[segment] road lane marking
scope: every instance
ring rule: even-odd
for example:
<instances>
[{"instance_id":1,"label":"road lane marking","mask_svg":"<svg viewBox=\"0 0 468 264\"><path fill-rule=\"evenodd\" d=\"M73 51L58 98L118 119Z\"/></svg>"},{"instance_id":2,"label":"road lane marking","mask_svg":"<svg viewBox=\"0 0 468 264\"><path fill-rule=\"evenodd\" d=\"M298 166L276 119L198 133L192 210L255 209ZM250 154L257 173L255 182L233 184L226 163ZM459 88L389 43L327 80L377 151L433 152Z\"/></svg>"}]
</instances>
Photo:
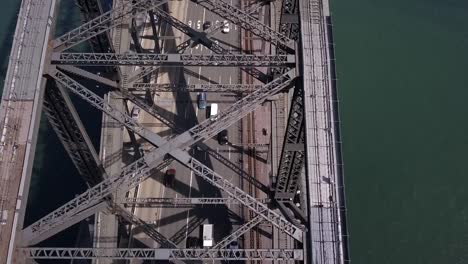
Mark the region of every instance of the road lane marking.
<instances>
[{"instance_id":1,"label":"road lane marking","mask_svg":"<svg viewBox=\"0 0 468 264\"><path fill-rule=\"evenodd\" d=\"M228 150L228 158L230 161L231 157L231 148L229 145Z\"/></svg>"},{"instance_id":2,"label":"road lane marking","mask_svg":"<svg viewBox=\"0 0 468 264\"><path fill-rule=\"evenodd\" d=\"M199 74L198 79L200 82L201 76L201 67L199 67L199 69L198 76Z\"/></svg>"},{"instance_id":3,"label":"road lane marking","mask_svg":"<svg viewBox=\"0 0 468 264\"><path fill-rule=\"evenodd\" d=\"M232 84L232 75L230 75L229 78L229 84Z\"/></svg>"}]
</instances>

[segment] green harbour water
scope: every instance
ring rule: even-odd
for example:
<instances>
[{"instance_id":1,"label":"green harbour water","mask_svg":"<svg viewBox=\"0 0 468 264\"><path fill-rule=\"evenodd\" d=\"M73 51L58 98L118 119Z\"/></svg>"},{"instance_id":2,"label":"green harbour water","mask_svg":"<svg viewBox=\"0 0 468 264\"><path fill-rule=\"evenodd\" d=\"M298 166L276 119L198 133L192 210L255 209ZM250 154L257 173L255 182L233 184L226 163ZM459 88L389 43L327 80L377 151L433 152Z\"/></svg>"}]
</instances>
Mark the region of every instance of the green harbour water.
<instances>
[{"instance_id":1,"label":"green harbour water","mask_svg":"<svg viewBox=\"0 0 468 264\"><path fill-rule=\"evenodd\" d=\"M468 263L468 191L465 187L468 183L467 155L468 141L468 126L465 122L468 110L468 0L432 0L393 1L381 0L331 0L336 50L338 85L341 103L342 136L344 157L351 259L353 264L457 264ZM37 150L30 197L30 214L26 222L30 222L80 193L84 187L55 135L43 117ZM0 70L2 86L20 0L2 0L0 11ZM73 235L68 234L63 237L67 245L74 245Z\"/></svg>"}]
</instances>

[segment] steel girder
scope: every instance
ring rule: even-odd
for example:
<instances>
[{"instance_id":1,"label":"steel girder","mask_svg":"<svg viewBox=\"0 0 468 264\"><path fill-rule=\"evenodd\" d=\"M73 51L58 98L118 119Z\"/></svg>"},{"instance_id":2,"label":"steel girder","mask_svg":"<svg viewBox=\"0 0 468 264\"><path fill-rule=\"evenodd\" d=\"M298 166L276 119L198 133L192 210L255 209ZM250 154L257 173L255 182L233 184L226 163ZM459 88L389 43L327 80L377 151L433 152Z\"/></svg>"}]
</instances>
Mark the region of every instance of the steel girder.
<instances>
[{"instance_id":1,"label":"steel girder","mask_svg":"<svg viewBox=\"0 0 468 264\"><path fill-rule=\"evenodd\" d=\"M227 3L222 0L191 0L194 2L202 6L224 18L231 21L233 23L238 25L244 29L249 31L265 40L270 42L277 46L282 46L292 53L294 52L295 46L295 42L288 37L272 29L259 21L244 11Z\"/></svg>"},{"instance_id":2,"label":"steel girder","mask_svg":"<svg viewBox=\"0 0 468 264\"><path fill-rule=\"evenodd\" d=\"M135 215L118 205L114 204L113 207L114 213L124 218L128 222L136 226L143 227L144 233L154 240L159 243L162 248L177 248L177 245L173 242L160 233L153 227Z\"/></svg>"},{"instance_id":3,"label":"steel girder","mask_svg":"<svg viewBox=\"0 0 468 264\"><path fill-rule=\"evenodd\" d=\"M135 83L129 87L125 87L123 88L129 91L139 91L143 92L149 90L153 92L175 92L179 91L184 92L207 92L230 93L248 93L261 88L263 85L243 84L187 84L183 85L166 83Z\"/></svg>"},{"instance_id":4,"label":"steel girder","mask_svg":"<svg viewBox=\"0 0 468 264\"><path fill-rule=\"evenodd\" d=\"M278 168L275 195L275 199L293 199L296 194L299 179L304 162L304 113L303 90L301 85L297 85L295 88L285 133L285 137L283 145L282 152Z\"/></svg>"},{"instance_id":5,"label":"steel girder","mask_svg":"<svg viewBox=\"0 0 468 264\"><path fill-rule=\"evenodd\" d=\"M172 16L168 13L158 8L155 8L154 11L158 16L172 26L176 28L196 41L201 43L207 47L215 53L220 54L226 53L226 50L221 46L208 38L206 33L197 31L192 28L181 21Z\"/></svg>"},{"instance_id":6,"label":"steel girder","mask_svg":"<svg viewBox=\"0 0 468 264\"><path fill-rule=\"evenodd\" d=\"M167 0L140 0L136 1L126 1L120 8L111 10L74 29L52 41L52 46L55 51L62 51L83 42L100 34L120 24L122 24L125 19L145 12L165 3Z\"/></svg>"},{"instance_id":7,"label":"steel girder","mask_svg":"<svg viewBox=\"0 0 468 264\"><path fill-rule=\"evenodd\" d=\"M300 178L302 174L305 160L304 139L304 100L303 95L304 93L302 85L298 84L295 88L293 96L284 138L282 151L278 167L276 186L274 197L280 208L290 221L296 222L295 217L305 224L307 218L304 212L296 206L293 200L296 195L299 186Z\"/></svg>"},{"instance_id":8,"label":"steel girder","mask_svg":"<svg viewBox=\"0 0 468 264\"><path fill-rule=\"evenodd\" d=\"M102 14L102 10L101 5L99 0L75 0L77 4L80 9L83 20L85 23L90 21L98 17ZM109 35L109 30L89 39L90 43L91 43L91 47L94 52L106 52L108 51L113 52L112 43L111 39Z\"/></svg>"},{"instance_id":9,"label":"steel girder","mask_svg":"<svg viewBox=\"0 0 468 264\"><path fill-rule=\"evenodd\" d=\"M148 198L125 198L117 202L126 206L130 205L138 207L170 207L174 206L181 207L185 206L202 205L228 204L239 204L240 202L233 198L215 198L217 197L209 198L204 197L186 198L167 198L152 197ZM263 203L269 202L269 199L256 199Z\"/></svg>"},{"instance_id":10,"label":"steel girder","mask_svg":"<svg viewBox=\"0 0 468 264\"><path fill-rule=\"evenodd\" d=\"M299 5L298 0L282 0L282 5L279 29L280 32L295 41L299 40L300 33L299 18Z\"/></svg>"},{"instance_id":11,"label":"steel girder","mask_svg":"<svg viewBox=\"0 0 468 264\"><path fill-rule=\"evenodd\" d=\"M257 55L235 54L213 54L209 55L193 54L152 54L148 53L142 54L124 54L102 53L52 53L51 60L51 64L99 66L112 66L116 65L139 66L214 66L235 67L239 66L248 67L291 67L295 66L295 55Z\"/></svg>"},{"instance_id":12,"label":"steel girder","mask_svg":"<svg viewBox=\"0 0 468 264\"><path fill-rule=\"evenodd\" d=\"M226 247L232 242L236 240L252 228L264 220L263 218L257 215L257 216L253 218L249 221L240 227L229 235L224 238L210 249L210 251L213 249L221 249Z\"/></svg>"},{"instance_id":13,"label":"steel girder","mask_svg":"<svg viewBox=\"0 0 468 264\"><path fill-rule=\"evenodd\" d=\"M157 8L155 11L164 20L171 25L187 35L197 43L200 43L212 51L217 54L226 55L234 55L234 54L220 45L208 38L209 34L214 34L215 31L222 27L213 28L208 32L200 32L193 29L189 26L182 22L178 20L169 14ZM270 79L266 74L255 68L241 68L241 69L259 80L264 83L267 83ZM190 44L190 40L182 43L177 46L177 52L182 53Z\"/></svg>"},{"instance_id":14,"label":"steel girder","mask_svg":"<svg viewBox=\"0 0 468 264\"><path fill-rule=\"evenodd\" d=\"M281 14L280 18L279 27L279 31L283 34L287 36L295 41L298 41L300 36L299 13L298 7L299 5L298 0L282 0ZM275 75L281 74L285 72L283 68L270 68L270 74ZM276 54L285 54L288 52L280 47L276 49Z\"/></svg>"},{"instance_id":15,"label":"steel girder","mask_svg":"<svg viewBox=\"0 0 468 264\"><path fill-rule=\"evenodd\" d=\"M130 84L136 81L140 80L159 69L159 67L155 66L151 67L143 67L134 72L134 73L125 80L124 79L124 83L126 83Z\"/></svg>"},{"instance_id":16,"label":"steel girder","mask_svg":"<svg viewBox=\"0 0 468 264\"><path fill-rule=\"evenodd\" d=\"M248 8L243 11L249 14L249 15L257 11L261 6L265 4L265 1L258 1L249 6ZM222 24L216 27L211 27L208 29L203 32L205 33L207 37L213 35L217 32L221 30L224 25L224 23L220 23ZM192 39L188 39L188 40L180 44L176 47L177 52L182 53L186 48L190 46L190 44L192 41Z\"/></svg>"},{"instance_id":17,"label":"steel girder","mask_svg":"<svg viewBox=\"0 0 468 264\"><path fill-rule=\"evenodd\" d=\"M144 157L123 168L120 176L105 180L31 225L24 230L33 235L41 233L60 224L77 213L99 202L117 189L126 190L138 184L151 175L153 168L163 168L171 161L164 160L165 155L169 153L187 166L191 158L189 154L182 150L204 139L210 138L223 129L231 125L250 112L268 97L292 84L295 76L293 70L237 102L225 111L193 128L188 132L165 141L156 134L152 136L154 140L149 142L159 146ZM302 237L302 230L290 223L281 216L271 210L266 206L225 180L204 165L192 159L190 166L200 174L206 180L210 183L221 188L229 194L273 224L300 241ZM129 117L125 115L123 121L121 117L122 113L116 112L101 99L70 78L56 70L52 75L58 81L65 85L73 92L79 95L90 103L137 133L141 132L144 128L135 126L134 122L128 122Z\"/></svg>"},{"instance_id":18,"label":"steel girder","mask_svg":"<svg viewBox=\"0 0 468 264\"><path fill-rule=\"evenodd\" d=\"M56 88L54 82L49 80L44 97L44 109L49 121L75 166L80 174L84 179L88 186L92 186L102 181L105 172L102 164L98 163L98 156L93 147L90 139L66 91L59 84Z\"/></svg>"},{"instance_id":19,"label":"steel girder","mask_svg":"<svg viewBox=\"0 0 468 264\"><path fill-rule=\"evenodd\" d=\"M208 251L205 249L155 249L133 248L45 248L21 248L20 251L24 253L26 258L43 259L98 259L102 258L128 260L266 260L288 261L299 260L303 260L303 250L295 249L220 249Z\"/></svg>"},{"instance_id":20,"label":"steel girder","mask_svg":"<svg viewBox=\"0 0 468 264\"><path fill-rule=\"evenodd\" d=\"M57 68L81 77L89 79L114 88L119 88L119 84L116 82L98 75L74 66L64 65L62 65Z\"/></svg>"},{"instance_id":21,"label":"steel girder","mask_svg":"<svg viewBox=\"0 0 468 264\"><path fill-rule=\"evenodd\" d=\"M82 221L87 218L92 216L99 212L104 210L109 207L108 201L103 201L93 205L88 208L77 213L69 217L68 221L61 222L52 228L45 230L40 233L32 233L30 229L24 229L21 235L24 246L37 244L54 235Z\"/></svg>"},{"instance_id":22,"label":"steel girder","mask_svg":"<svg viewBox=\"0 0 468 264\"><path fill-rule=\"evenodd\" d=\"M229 194L232 197L240 201L244 205L251 209L260 216L274 225L280 230L290 235L301 243L302 241L303 226L300 228L292 224L281 215L271 210L264 204L259 202L253 197L249 195L229 181L224 179L218 174L200 162L193 158L188 165L190 169L199 176L215 186Z\"/></svg>"}]
</instances>

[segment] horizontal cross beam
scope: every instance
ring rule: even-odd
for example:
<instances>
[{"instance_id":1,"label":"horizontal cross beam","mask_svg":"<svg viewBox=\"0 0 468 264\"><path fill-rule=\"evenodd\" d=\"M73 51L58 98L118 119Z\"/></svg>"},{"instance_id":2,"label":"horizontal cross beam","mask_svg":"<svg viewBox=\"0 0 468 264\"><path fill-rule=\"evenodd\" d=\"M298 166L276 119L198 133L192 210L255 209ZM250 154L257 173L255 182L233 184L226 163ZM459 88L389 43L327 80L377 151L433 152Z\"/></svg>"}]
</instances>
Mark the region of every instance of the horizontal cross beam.
<instances>
[{"instance_id":1,"label":"horizontal cross beam","mask_svg":"<svg viewBox=\"0 0 468 264\"><path fill-rule=\"evenodd\" d=\"M117 65L136 66L172 66L176 67L185 66L201 66L248 67L295 67L295 55L258 55L236 54L213 54L209 55L191 54L152 54L148 53L140 54L124 54L102 53L53 53L51 57L51 63L61 65L76 65L99 66L113 66Z\"/></svg>"},{"instance_id":2,"label":"horizontal cross beam","mask_svg":"<svg viewBox=\"0 0 468 264\"><path fill-rule=\"evenodd\" d=\"M24 253L26 258L43 259L99 259L101 258L127 260L303 260L303 250L297 249L220 249L207 251L206 249L167 249L123 248L23 248L19 250Z\"/></svg>"},{"instance_id":3,"label":"horizontal cross beam","mask_svg":"<svg viewBox=\"0 0 468 264\"><path fill-rule=\"evenodd\" d=\"M153 92L175 92L179 91L184 92L186 91L191 92L206 92L229 93L238 93L251 92L255 90L260 89L263 85L245 84L187 84L183 85L166 83L135 83L129 87L125 87L128 91L132 91L143 92L149 90Z\"/></svg>"}]
</instances>

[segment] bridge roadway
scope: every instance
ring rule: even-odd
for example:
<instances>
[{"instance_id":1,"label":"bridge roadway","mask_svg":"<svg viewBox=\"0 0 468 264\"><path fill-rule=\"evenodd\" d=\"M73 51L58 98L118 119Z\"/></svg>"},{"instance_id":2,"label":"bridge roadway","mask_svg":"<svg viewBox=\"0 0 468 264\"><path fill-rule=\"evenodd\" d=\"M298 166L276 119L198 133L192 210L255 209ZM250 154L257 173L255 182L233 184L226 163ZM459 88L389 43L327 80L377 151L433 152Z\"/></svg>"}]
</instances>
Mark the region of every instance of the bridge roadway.
<instances>
[{"instance_id":1,"label":"bridge roadway","mask_svg":"<svg viewBox=\"0 0 468 264\"><path fill-rule=\"evenodd\" d=\"M329 13L327 0L300 0L302 51L302 68L305 94L306 138L306 181L309 193L309 238L307 242L312 258L308 263L344 263L348 260L345 221L342 211L344 207L343 184L339 143L339 132L336 103L336 93L332 77L331 53L329 49L329 32L327 26ZM26 199L33 158L44 88L41 83L43 67L46 66L44 59L46 52L55 4L55 0L23 0L17 25L0 111L1 137L0 141L1 197L2 215L6 220L0 227L0 256L8 255L7 259L0 259L1 263L9 263L14 246L19 242L16 231L21 229L24 216L25 204L21 202ZM39 46L38 38L43 40Z\"/></svg>"},{"instance_id":2,"label":"bridge roadway","mask_svg":"<svg viewBox=\"0 0 468 264\"><path fill-rule=\"evenodd\" d=\"M24 217L29 189L30 178L34 157L44 91L42 74L46 65L44 60L47 50L47 45L52 26L55 4L55 0L23 0L20 8L13 42L11 50L7 74L5 79L0 110L0 209L0 264L11 262L14 247L18 242L19 235L23 225Z\"/></svg>"}]
</instances>

